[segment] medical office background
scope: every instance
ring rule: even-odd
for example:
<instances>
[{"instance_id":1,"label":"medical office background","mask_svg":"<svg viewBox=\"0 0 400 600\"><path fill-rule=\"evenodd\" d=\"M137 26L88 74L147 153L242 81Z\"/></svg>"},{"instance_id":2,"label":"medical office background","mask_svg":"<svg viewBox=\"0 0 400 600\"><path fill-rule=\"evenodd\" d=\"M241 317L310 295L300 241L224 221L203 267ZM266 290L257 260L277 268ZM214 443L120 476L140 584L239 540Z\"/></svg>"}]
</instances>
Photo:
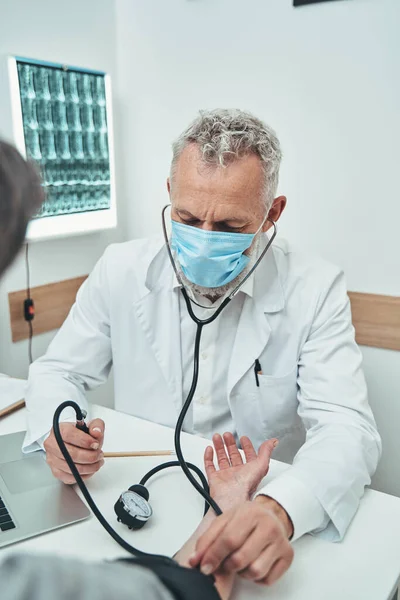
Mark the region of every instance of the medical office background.
<instances>
[{"instance_id":1,"label":"medical office background","mask_svg":"<svg viewBox=\"0 0 400 600\"><path fill-rule=\"evenodd\" d=\"M33 243L30 248L31 286L37 286L89 273L108 244L161 232L160 209L168 200L165 184L171 157L170 144L201 108L238 107L252 111L275 128L282 142L284 157L279 190L290 200L278 232L298 247L321 256L343 267L351 291L400 296L400 76L400 0L342 0L294 8L292 0L68 0L0 0L0 59L10 54L81 66L110 73L113 89L113 110L118 227L110 231ZM384 453L372 487L400 496L400 352L362 346L370 399L384 442ZM22 254L0 285L0 372L26 379L28 368L27 342L11 343L7 293L26 287L25 261ZM7 80L1 70L0 89L0 135L12 139L11 111ZM89 395L92 401L112 407L113 397L112 380ZM36 358L44 353L55 332L33 337L33 353Z\"/></svg>"}]
</instances>

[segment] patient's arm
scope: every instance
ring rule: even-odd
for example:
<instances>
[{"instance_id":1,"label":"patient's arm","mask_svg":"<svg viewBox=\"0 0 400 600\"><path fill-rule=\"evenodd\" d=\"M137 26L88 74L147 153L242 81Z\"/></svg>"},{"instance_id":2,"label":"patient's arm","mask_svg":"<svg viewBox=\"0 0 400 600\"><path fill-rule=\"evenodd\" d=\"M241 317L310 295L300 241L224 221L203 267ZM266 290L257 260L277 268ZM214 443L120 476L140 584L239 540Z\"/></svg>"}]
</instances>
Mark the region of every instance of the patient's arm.
<instances>
[{"instance_id":1,"label":"patient's arm","mask_svg":"<svg viewBox=\"0 0 400 600\"><path fill-rule=\"evenodd\" d=\"M179 564L186 567L190 567L189 560L190 556L195 553L195 547L198 539L208 528L212 521L213 521L217 518L211 508L203 519L198 527L189 539L174 557ZM234 574L226 573L220 569L215 575L215 585L222 600L227 600L231 593L233 586L234 578Z\"/></svg>"},{"instance_id":2,"label":"patient's arm","mask_svg":"<svg viewBox=\"0 0 400 600\"><path fill-rule=\"evenodd\" d=\"M209 482L211 495L223 511L249 500L263 478L268 473L270 455L276 443L275 439L264 443L271 445L270 452L262 452L257 455L251 442L247 437L241 438L241 443L244 451L246 462L244 462L239 452L232 434L227 433L222 437L217 434L213 436L213 440L219 469L215 468L213 460L215 452L211 446L207 447L204 457L205 468ZM189 561L190 556L195 553L196 542L208 528L217 517L211 507L194 533L175 556L175 560L183 566L190 566ZM234 574L225 573L221 568L215 575L217 588L222 600L227 600L231 593L234 581Z\"/></svg>"}]
</instances>

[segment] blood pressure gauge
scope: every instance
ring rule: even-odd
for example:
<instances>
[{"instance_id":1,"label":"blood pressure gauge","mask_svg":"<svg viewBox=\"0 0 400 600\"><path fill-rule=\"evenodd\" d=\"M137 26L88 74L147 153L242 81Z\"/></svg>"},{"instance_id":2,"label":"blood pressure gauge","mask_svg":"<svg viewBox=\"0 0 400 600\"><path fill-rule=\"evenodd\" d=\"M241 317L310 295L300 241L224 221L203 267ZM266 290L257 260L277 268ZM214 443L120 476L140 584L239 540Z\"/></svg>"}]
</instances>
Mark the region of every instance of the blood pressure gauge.
<instances>
[{"instance_id":1,"label":"blood pressure gauge","mask_svg":"<svg viewBox=\"0 0 400 600\"><path fill-rule=\"evenodd\" d=\"M129 527L129 529L141 529L151 516L152 514L152 509L148 501L149 497L149 493L146 487L139 484L137 484L130 487L127 491L123 492L115 504L114 509L119 522L121 522Z\"/></svg>"}]
</instances>

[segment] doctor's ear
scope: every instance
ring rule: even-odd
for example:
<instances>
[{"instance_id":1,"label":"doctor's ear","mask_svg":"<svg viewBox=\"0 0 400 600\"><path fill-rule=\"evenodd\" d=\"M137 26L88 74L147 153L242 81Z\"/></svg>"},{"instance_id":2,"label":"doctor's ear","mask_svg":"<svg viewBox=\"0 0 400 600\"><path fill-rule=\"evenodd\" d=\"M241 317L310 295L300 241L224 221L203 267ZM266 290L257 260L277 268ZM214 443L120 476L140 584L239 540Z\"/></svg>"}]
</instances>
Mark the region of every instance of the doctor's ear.
<instances>
[{"instance_id":1,"label":"doctor's ear","mask_svg":"<svg viewBox=\"0 0 400 600\"><path fill-rule=\"evenodd\" d=\"M170 179L168 176L167 181L167 188L169 195L171 191Z\"/></svg>"},{"instance_id":2,"label":"doctor's ear","mask_svg":"<svg viewBox=\"0 0 400 600\"><path fill-rule=\"evenodd\" d=\"M275 222L277 222L285 208L287 203L287 198L284 196L279 196L274 200L268 215L268 218ZM267 219L263 227L263 231L265 232L273 226Z\"/></svg>"}]
</instances>

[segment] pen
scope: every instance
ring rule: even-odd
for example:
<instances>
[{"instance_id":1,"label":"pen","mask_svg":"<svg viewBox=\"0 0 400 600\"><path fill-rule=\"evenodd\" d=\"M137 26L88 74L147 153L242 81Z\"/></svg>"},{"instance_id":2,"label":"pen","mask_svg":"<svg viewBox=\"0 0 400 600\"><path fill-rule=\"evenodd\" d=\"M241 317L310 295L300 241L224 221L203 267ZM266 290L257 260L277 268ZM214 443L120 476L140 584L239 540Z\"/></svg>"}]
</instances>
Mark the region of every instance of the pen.
<instances>
[{"instance_id":1,"label":"pen","mask_svg":"<svg viewBox=\"0 0 400 600\"><path fill-rule=\"evenodd\" d=\"M256 359L255 362L254 366L254 370L256 382L257 387L259 387L259 375L262 375L262 368L260 363L258 359Z\"/></svg>"}]
</instances>

